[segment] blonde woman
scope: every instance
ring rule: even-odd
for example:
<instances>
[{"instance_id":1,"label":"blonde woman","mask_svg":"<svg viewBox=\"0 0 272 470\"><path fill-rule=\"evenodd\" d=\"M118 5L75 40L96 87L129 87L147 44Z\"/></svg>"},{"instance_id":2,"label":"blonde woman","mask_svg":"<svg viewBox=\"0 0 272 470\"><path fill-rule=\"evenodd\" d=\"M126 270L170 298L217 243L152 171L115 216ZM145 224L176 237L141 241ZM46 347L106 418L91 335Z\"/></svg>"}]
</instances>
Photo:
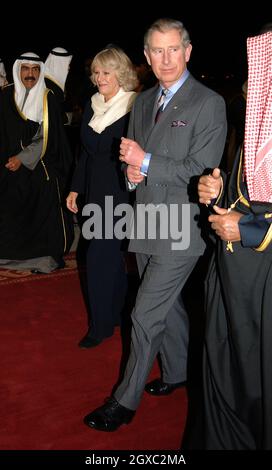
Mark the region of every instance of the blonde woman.
<instances>
[{"instance_id":1,"label":"blonde woman","mask_svg":"<svg viewBox=\"0 0 272 470\"><path fill-rule=\"evenodd\" d=\"M129 113L136 95L132 90L137 86L137 78L132 63L126 54L119 48L111 46L101 51L94 57L91 68L91 79L98 89L86 106L83 117L81 131L82 152L73 179L70 193L67 198L67 206L73 213L78 213L77 199L79 194L85 194L86 203L96 204L101 208L104 221L106 196L112 196L113 210L119 203L129 203L129 198L119 160L119 147L121 137L126 135L129 117ZM104 227L102 227L102 237L92 238L89 243L86 262L87 272L89 308L89 330L79 343L79 347L84 348L94 347L101 343L104 339L113 335L115 325L120 324L120 315L124 305L127 288L127 280L122 252L122 241L117 239L113 235L111 239L105 238ZM117 218L110 222L115 223Z\"/></svg>"}]
</instances>

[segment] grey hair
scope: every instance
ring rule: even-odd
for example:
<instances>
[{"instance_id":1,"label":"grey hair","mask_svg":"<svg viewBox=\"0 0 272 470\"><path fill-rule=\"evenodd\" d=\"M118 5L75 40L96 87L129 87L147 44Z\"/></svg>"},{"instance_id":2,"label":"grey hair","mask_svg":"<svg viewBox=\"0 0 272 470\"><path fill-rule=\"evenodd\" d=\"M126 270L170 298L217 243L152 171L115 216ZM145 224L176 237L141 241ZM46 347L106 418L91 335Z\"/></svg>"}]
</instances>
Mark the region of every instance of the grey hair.
<instances>
[{"instance_id":1,"label":"grey hair","mask_svg":"<svg viewBox=\"0 0 272 470\"><path fill-rule=\"evenodd\" d=\"M175 29L180 33L181 42L186 49L191 42L189 34L187 30L184 26L182 22L169 18L162 18L155 21L148 29L145 34L144 39L144 48L147 49L149 48L149 43L151 35L156 31L164 33L170 30Z\"/></svg>"},{"instance_id":2,"label":"grey hair","mask_svg":"<svg viewBox=\"0 0 272 470\"><path fill-rule=\"evenodd\" d=\"M91 65L91 78L92 82L96 85L95 77L94 73L96 66L100 66L114 70L119 84L125 91L130 91L134 90L138 83L137 75L133 65L129 58L121 48L117 47L109 47L104 49L97 54L94 58Z\"/></svg>"}]
</instances>

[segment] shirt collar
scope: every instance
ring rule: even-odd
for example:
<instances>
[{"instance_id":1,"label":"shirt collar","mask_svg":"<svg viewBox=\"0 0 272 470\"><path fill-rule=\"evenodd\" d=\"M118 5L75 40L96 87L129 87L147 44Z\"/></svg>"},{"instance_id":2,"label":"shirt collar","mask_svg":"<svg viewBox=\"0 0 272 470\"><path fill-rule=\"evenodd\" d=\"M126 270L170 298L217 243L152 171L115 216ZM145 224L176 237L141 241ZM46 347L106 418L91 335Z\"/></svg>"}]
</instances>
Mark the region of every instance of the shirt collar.
<instances>
[{"instance_id":1,"label":"shirt collar","mask_svg":"<svg viewBox=\"0 0 272 470\"><path fill-rule=\"evenodd\" d=\"M189 76L190 74L189 70L186 68L179 80L174 84L170 87L168 89L167 97L169 98L173 96L178 90L185 82ZM160 84L158 95L159 97L161 94L163 89L164 89Z\"/></svg>"}]
</instances>

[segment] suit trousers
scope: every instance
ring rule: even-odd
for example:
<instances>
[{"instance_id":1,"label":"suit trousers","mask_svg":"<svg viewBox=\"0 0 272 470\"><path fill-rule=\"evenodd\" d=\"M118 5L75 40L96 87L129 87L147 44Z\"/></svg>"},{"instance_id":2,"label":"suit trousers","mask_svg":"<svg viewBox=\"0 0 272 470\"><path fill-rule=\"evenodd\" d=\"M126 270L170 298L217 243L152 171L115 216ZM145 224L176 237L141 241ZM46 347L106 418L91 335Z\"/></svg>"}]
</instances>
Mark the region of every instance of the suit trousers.
<instances>
[{"instance_id":1,"label":"suit trousers","mask_svg":"<svg viewBox=\"0 0 272 470\"><path fill-rule=\"evenodd\" d=\"M137 260L141 282L132 314L132 333L130 354L123 379L114 394L117 401L122 405L134 411L138 406L149 374L157 354L161 353L163 380L169 383L174 383L186 380L187 374L187 360L189 320L181 298L181 292L198 259L198 256L188 257L180 257L175 252L165 255L153 255L137 254Z\"/></svg>"}]
</instances>

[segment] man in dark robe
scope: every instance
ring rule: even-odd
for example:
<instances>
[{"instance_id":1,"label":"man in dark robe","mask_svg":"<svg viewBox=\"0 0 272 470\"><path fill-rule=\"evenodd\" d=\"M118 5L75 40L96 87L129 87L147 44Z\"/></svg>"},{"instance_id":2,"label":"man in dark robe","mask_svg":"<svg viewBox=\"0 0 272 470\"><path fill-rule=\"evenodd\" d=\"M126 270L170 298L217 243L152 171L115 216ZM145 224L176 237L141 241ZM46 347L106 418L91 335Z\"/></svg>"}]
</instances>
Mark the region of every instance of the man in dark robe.
<instances>
[{"instance_id":1,"label":"man in dark robe","mask_svg":"<svg viewBox=\"0 0 272 470\"><path fill-rule=\"evenodd\" d=\"M64 130L58 105L52 92L46 88L44 80L44 65L35 53L25 53L13 65L13 75L14 83L3 89L0 98L0 196L1 200L0 217L0 267L32 270L46 273L63 266L63 254L69 249L72 239L72 230L62 206L67 175L70 169L72 158Z\"/></svg>"},{"instance_id":2,"label":"man in dark robe","mask_svg":"<svg viewBox=\"0 0 272 470\"><path fill-rule=\"evenodd\" d=\"M198 447L215 450L272 450L272 317L271 313L272 297L272 120L272 31L255 37L247 38L249 71L244 149L235 161L226 196L221 198L225 184L218 168L214 169L211 175L201 177L198 185L200 202L208 205L217 197L213 215L209 216L211 227L219 237L216 251L207 277L206 332L204 354L204 433L204 440Z\"/></svg>"}]
</instances>

